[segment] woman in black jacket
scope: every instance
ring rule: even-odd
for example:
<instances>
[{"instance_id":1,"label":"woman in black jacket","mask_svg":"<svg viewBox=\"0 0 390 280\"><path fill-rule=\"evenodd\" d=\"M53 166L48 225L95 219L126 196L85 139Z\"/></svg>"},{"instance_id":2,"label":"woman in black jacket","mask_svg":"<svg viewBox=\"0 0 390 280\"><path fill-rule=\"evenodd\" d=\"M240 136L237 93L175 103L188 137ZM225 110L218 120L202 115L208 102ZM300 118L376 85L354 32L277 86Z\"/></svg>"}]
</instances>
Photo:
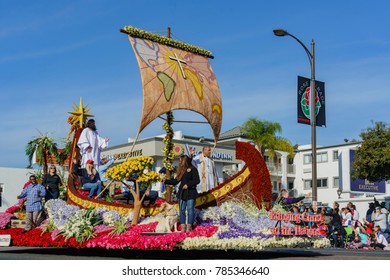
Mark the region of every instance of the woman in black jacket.
<instances>
[{"instance_id":1,"label":"woman in black jacket","mask_svg":"<svg viewBox=\"0 0 390 280\"><path fill-rule=\"evenodd\" d=\"M179 201L180 217L181 231L183 232L187 231L188 232L192 230L192 226L194 221L194 212L195 200L198 194L196 188L200 181L198 172L196 168L192 165L191 160L187 155L182 155L180 158L179 165L177 169L175 178L170 180L166 180L165 183L171 185L177 185L180 181L179 189L177 195ZM186 210L188 215L186 215Z\"/></svg>"}]
</instances>

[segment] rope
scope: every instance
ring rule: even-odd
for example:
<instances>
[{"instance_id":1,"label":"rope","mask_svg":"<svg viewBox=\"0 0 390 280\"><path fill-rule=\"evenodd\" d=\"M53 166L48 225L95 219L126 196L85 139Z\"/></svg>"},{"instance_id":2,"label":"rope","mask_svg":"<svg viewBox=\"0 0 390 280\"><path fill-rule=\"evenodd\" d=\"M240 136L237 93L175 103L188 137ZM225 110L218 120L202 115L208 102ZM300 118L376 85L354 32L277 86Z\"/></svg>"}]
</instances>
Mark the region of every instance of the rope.
<instances>
[{"instance_id":1,"label":"rope","mask_svg":"<svg viewBox=\"0 0 390 280\"><path fill-rule=\"evenodd\" d=\"M194 121L184 121L174 120L171 122L186 123L198 123L203 124L207 124L210 122ZM166 119L160 116L158 118L162 119L162 120L166 121Z\"/></svg>"},{"instance_id":2,"label":"rope","mask_svg":"<svg viewBox=\"0 0 390 280\"><path fill-rule=\"evenodd\" d=\"M131 148L126 157L125 162L129 157L130 155L133 151L136 143L139 137L140 131L138 130L135 140L134 139L133 144Z\"/></svg>"}]
</instances>

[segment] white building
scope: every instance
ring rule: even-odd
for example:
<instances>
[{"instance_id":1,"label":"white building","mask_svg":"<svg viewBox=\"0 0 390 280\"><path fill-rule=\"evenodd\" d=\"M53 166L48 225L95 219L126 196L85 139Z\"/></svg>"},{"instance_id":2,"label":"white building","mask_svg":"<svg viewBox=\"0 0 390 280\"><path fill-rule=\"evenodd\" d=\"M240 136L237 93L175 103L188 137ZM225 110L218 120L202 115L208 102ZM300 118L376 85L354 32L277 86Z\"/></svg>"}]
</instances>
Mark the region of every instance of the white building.
<instances>
[{"instance_id":1,"label":"white building","mask_svg":"<svg viewBox=\"0 0 390 280\"><path fill-rule=\"evenodd\" d=\"M332 206L333 202L337 200L342 208L350 201L355 204L360 214L360 218L364 217L368 207L368 203L373 201L374 196L379 201L384 201L387 203L390 199L390 188L386 181L370 183L364 180L353 180L351 176L351 172L354 154L355 150L359 147L360 142L349 142L338 145L322 147L317 147L317 193L318 201L326 205ZM294 183L294 188L298 194L303 194L311 191L311 183L312 179L311 166L311 146L307 145L298 147L294 160L294 164L297 171ZM342 191L339 199L338 195L338 190Z\"/></svg>"},{"instance_id":2,"label":"white building","mask_svg":"<svg viewBox=\"0 0 390 280\"><path fill-rule=\"evenodd\" d=\"M17 204L18 201L16 197L20 194L24 185L29 179L30 174L33 170L29 169L15 168L10 168L0 167L0 197L1 195L0 204L0 212L4 212L8 208L12 206Z\"/></svg>"},{"instance_id":3,"label":"white building","mask_svg":"<svg viewBox=\"0 0 390 280\"><path fill-rule=\"evenodd\" d=\"M317 147L317 196L320 204L332 207L336 200L342 208L350 201L355 204L360 214L360 218L364 217L368 207L368 203L373 201L374 196L379 201L383 201L387 202L387 207L390 200L390 191L389 184L385 182L378 182L372 183L361 180L351 180L351 167L354 152L361 143L354 141L332 146ZM273 188L273 197L276 197L281 189L287 189L290 195L295 197L304 195L311 192L312 171L311 156L312 152L311 145L298 146L293 159L289 158L286 152L276 151L276 159L271 161L267 155L263 156L270 171ZM222 134L220 142L227 144L233 144L235 140L245 141L249 141L239 127L236 127ZM341 195L339 199L337 190L341 190ZM311 199L306 199L305 202L311 203Z\"/></svg>"}]
</instances>

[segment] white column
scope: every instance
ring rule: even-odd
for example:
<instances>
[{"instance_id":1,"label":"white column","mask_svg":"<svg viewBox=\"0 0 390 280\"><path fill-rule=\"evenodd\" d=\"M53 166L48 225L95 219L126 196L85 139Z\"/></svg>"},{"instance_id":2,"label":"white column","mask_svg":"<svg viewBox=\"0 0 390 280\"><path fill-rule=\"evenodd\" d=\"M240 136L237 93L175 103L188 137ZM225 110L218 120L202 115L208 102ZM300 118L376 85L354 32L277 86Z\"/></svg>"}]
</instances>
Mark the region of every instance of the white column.
<instances>
[{"instance_id":1,"label":"white column","mask_svg":"<svg viewBox=\"0 0 390 280\"><path fill-rule=\"evenodd\" d=\"M286 153L281 153L281 178L282 188L288 188L287 175L287 171L288 165L287 158L288 154Z\"/></svg>"}]
</instances>

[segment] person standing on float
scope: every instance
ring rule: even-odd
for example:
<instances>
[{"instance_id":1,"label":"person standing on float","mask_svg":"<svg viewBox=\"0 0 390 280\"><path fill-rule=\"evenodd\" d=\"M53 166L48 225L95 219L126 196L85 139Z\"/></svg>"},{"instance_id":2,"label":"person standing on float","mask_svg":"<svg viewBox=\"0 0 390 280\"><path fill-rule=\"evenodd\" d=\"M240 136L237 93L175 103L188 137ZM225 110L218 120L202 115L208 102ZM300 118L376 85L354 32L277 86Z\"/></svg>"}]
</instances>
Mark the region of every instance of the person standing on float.
<instances>
[{"instance_id":1,"label":"person standing on float","mask_svg":"<svg viewBox=\"0 0 390 280\"><path fill-rule=\"evenodd\" d=\"M82 157L81 162L81 168L86 168L86 162L89 160L93 161L95 169L97 169L99 165L100 161L100 153L102 149L107 147L108 145L109 138L104 138L100 137L97 131L94 118L87 121L86 128L82 132L79 139L77 144L80 149L80 153Z\"/></svg>"},{"instance_id":2,"label":"person standing on float","mask_svg":"<svg viewBox=\"0 0 390 280\"><path fill-rule=\"evenodd\" d=\"M192 158L192 164L198 171L200 182L197 186L197 191L199 194L210 190L214 188L218 185L218 175L216 170L214 161L211 158L211 146L204 146L200 155L194 156L195 151L192 149L190 150Z\"/></svg>"}]
</instances>

